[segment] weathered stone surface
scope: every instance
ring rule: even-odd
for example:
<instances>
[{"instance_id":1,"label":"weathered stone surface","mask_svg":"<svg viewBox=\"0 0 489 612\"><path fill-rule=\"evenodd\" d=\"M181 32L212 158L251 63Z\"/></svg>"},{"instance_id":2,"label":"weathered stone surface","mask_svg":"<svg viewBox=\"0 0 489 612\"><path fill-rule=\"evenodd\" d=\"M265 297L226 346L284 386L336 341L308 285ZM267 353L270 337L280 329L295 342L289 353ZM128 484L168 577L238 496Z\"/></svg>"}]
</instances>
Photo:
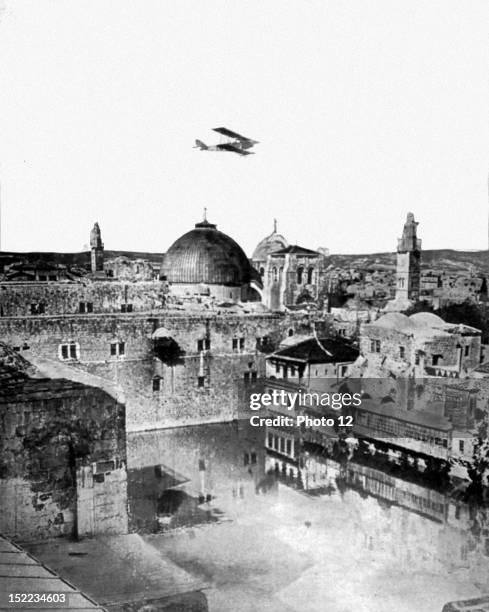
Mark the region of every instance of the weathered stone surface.
<instances>
[{"instance_id":1,"label":"weathered stone surface","mask_svg":"<svg viewBox=\"0 0 489 612\"><path fill-rule=\"evenodd\" d=\"M95 533L107 530L118 533L127 531L127 493L126 480L125 413L124 406L111 396L99 388L61 379L34 379L20 373L17 378L0 380L0 532L21 540L37 540L60 535L81 535L77 525L83 523L88 506L79 501L84 496L95 500L92 522L94 528L83 533ZM82 483L80 472L96 470L100 463L105 466L110 461L115 469L106 470L105 478L112 484L101 491L88 482ZM112 495L117 501L115 506L97 511L95 506L112 502Z\"/></svg>"},{"instance_id":2,"label":"weathered stone surface","mask_svg":"<svg viewBox=\"0 0 489 612\"><path fill-rule=\"evenodd\" d=\"M327 321L314 322L308 315L290 316L269 314L237 315L205 315L171 314L167 312L160 315L137 314L120 315L39 317L24 319L0 318L0 335L12 346L22 346L27 342L30 348L20 353L35 364L42 360L60 364L60 345L73 343L77 345L77 358L63 361L66 371L64 377L69 378L69 371L87 373L102 386L104 381L123 390L127 411L127 429L132 431L180 425L236 419L238 406L237 381L243 381L245 373L252 371L259 377L265 374L264 347L276 347L282 338L291 334L311 333L313 325L321 335L327 327ZM161 359L155 349L155 336L162 335L179 345L180 358L173 361ZM124 343L123 354L112 354L111 345ZM153 383L156 378L160 389L155 389Z\"/></svg>"}]
</instances>

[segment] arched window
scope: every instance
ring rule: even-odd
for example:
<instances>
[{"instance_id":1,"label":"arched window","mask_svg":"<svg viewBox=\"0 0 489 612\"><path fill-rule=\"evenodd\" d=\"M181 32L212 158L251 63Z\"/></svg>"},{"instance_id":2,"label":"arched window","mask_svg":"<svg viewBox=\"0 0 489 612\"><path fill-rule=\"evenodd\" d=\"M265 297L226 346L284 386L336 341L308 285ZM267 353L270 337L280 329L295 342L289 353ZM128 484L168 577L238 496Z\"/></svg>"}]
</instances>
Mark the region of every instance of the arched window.
<instances>
[{"instance_id":1,"label":"arched window","mask_svg":"<svg viewBox=\"0 0 489 612\"><path fill-rule=\"evenodd\" d=\"M277 282L278 278L278 272L276 267L274 267L272 271L273 271L273 281L276 282Z\"/></svg>"},{"instance_id":2,"label":"arched window","mask_svg":"<svg viewBox=\"0 0 489 612\"><path fill-rule=\"evenodd\" d=\"M284 269L282 265L279 269L279 278L282 279L283 271Z\"/></svg>"},{"instance_id":3,"label":"arched window","mask_svg":"<svg viewBox=\"0 0 489 612\"><path fill-rule=\"evenodd\" d=\"M307 284L313 284L314 282L314 269L315 268L311 267L308 269L307 278Z\"/></svg>"},{"instance_id":4,"label":"arched window","mask_svg":"<svg viewBox=\"0 0 489 612\"><path fill-rule=\"evenodd\" d=\"M303 280L303 275L304 269L302 266L297 269L297 284L302 284Z\"/></svg>"}]
</instances>

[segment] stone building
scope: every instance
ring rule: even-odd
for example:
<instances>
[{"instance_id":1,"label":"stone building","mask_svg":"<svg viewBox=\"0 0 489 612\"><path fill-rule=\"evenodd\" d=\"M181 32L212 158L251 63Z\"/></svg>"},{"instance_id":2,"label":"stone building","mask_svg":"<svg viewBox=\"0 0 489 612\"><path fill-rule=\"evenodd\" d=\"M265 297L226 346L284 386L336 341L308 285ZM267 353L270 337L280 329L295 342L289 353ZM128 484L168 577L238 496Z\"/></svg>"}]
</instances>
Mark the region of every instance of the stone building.
<instances>
[{"instance_id":1,"label":"stone building","mask_svg":"<svg viewBox=\"0 0 489 612\"><path fill-rule=\"evenodd\" d=\"M262 286L260 293L264 304L273 311L291 310L300 307L322 308L327 285L326 273L328 250L324 248L317 250L312 250L296 245L289 245L287 241L281 234L277 233L277 223L274 219L274 231L259 242L253 253L251 261L261 280Z\"/></svg>"},{"instance_id":2,"label":"stone building","mask_svg":"<svg viewBox=\"0 0 489 612\"><path fill-rule=\"evenodd\" d=\"M269 313L257 314L215 314L202 311L198 314L164 310L159 313L141 312L126 314L45 315L26 318L0 317L0 333L3 339L33 363L62 364L75 374L83 371L95 376L99 383L110 382L125 393L128 430L154 429L163 427L235 419L239 405L237 382L254 377L264 377L266 352L292 329L297 333L311 333L311 321Z\"/></svg>"},{"instance_id":3,"label":"stone building","mask_svg":"<svg viewBox=\"0 0 489 612\"><path fill-rule=\"evenodd\" d=\"M350 367L355 361L359 355L359 351L349 341L339 338L321 338L311 337L294 344L280 349L267 357L267 378L283 379L300 384L307 384L311 379L332 378L336 380L344 378L348 375Z\"/></svg>"},{"instance_id":4,"label":"stone building","mask_svg":"<svg viewBox=\"0 0 489 612\"><path fill-rule=\"evenodd\" d=\"M112 278L120 280L133 281L149 281L158 279L157 271L150 261L139 258L134 260L124 256L120 256L104 262L104 269L108 278Z\"/></svg>"},{"instance_id":5,"label":"stone building","mask_svg":"<svg viewBox=\"0 0 489 612\"><path fill-rule=\"evenodd\" d=\"M431 313L416 313L409 317L400 313L387 313L373 323L365 324L361 327L360 348L361 355L367 360L366 376L387 375L391 373L400 377L415 376L421 378L427 377L456 378L464 377L479 365L481 352L481 331L466 325L446 323L439 317Z\"/></svg>"},{"instance_id":6,"label":"stone building","mask_svg":"<svg viewBox=\"0 0 489 612\"><path fill-rule=\"evenodd\" d=\"M263 278L263 302L272 310L279 310L292 309L297 306L309 306L316 308L321 307L321 290L323 285L326 257L320 253L297 245L293 245L272 253L268 257Z\"/></svg>"},{"instance_id":7,"label":"stone building","mask_svg":"<svg viewBox=\"0 0 489 612\"><path fill-rule=\"evenodd\" d=\"M48 378L2 344L0 371L0 499L9 501L0 512L0 531L10 537L26 540L38 540L56 536L80 536L107 533L119 534L128 532L125 429L125 406L116 396L92 384L85 384L62 378Z\"/></svg>"}]
</instances>

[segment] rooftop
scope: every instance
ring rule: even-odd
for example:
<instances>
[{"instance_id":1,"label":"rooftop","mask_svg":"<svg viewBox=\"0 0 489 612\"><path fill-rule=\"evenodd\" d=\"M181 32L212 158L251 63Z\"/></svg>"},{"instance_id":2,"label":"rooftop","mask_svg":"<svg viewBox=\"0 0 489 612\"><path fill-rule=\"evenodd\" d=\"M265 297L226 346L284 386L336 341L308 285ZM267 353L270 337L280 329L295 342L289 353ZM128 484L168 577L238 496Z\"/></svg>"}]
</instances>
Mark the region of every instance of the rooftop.
<instances>
[{"instance_id":1,"label":"rooftop","mask_svg":"<svg viewBox=\"0 0 489 612\"><path fill-rule=\"evenodd\" d=\"M430 412L424 412L416 410L407 411L400 408L393 403L380 404L373 400L363 400L359 409L368 412L377 414L383 416L389 417L409 423L444 431L448 431L452 430L452 425L446 418Z\"/></svg>"},{"instance_id":2,"label":"rooftop","mask_svg":"<svg viewBox=\"0 0 489 612\"><path fill-rule=\"evenodd\" d=\"M268 357L270 359L284 358L288 360L295 360L308 363L327 363L350 362L355 361L359 354L359 350L345 340L333 338L322 338L318 341L313 337L303 341L279 350Z\"/></svg>"},{"instance_id":3,"label":"rooftop","mask_svg":"<svg viewBox=\"0 0 489 612\"><path fill-rule=\"evenodd\" d=\"M65 597L66 601L61 607L59 603L52 607L65 610L96 611L104 612L104 609L74 586L61 578L22 549L0 535L0 609L13 608L21 609L19 605L9 604L7 598L9 593L36 593L41 594L56 593ZM38 609L50 607L45 603L36 605Z\"/></svg>"},{"instance_id":4,"label":"rooftop","mask_svg":"<svg viewBox=\"0 0 489 612\"><path fill-rule=\"evenodd\" d=\"M273 256L288 254L292 254L308 256L314 256L316 257L322 255L317 251L312 250L296 245L291 245L287 247L276 251L272 253L272 257Z\"/></svg>"}]
</instances>

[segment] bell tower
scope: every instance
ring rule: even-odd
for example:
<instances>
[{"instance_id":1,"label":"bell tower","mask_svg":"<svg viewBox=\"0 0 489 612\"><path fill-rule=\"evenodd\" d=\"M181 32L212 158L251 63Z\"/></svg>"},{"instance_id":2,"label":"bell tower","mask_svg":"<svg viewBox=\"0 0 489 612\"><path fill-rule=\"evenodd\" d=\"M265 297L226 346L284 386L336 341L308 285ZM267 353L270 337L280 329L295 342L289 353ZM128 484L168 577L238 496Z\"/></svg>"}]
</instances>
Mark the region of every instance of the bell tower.
<instances>
[{"instance_id":1,"label":"bell tower","mask_svg":"<svg viewBox=\"0 0 489 612\"><path fill-rule=\"evenodd\" d=\"M101 237L101 232L98 223L95 223L90 235L91 259L91 269L92 273L103 271L104 255L104 246Z\"/></svg>"},{"instance_id":2,"label":"bell tower","mask_svg":"<svg viewBox=\"0 0 489 612\"><path fill-rule=\"evenodd\" d=\"M418 222L415 221L413 213L408 213L406 221L403 231L402 238L398 239L396 281L396 299L418 301L420 294L420 274L421 252L421 240L417 238L417 230Z\"/></svg>"}]
</instances>

